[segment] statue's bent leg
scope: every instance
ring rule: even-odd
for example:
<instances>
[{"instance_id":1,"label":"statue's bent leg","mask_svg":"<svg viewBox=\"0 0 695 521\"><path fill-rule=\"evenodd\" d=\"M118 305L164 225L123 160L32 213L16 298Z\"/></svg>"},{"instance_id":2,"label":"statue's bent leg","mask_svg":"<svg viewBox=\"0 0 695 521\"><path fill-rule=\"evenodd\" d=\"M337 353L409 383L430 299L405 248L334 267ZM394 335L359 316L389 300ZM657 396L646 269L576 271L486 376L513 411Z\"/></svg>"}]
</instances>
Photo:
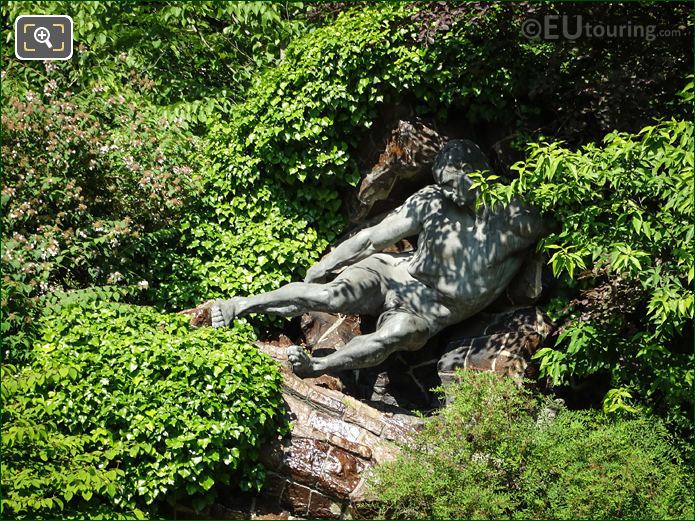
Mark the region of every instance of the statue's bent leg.
<instances>
[{"instance_id":1,"label":"statue's bent leg","mask_svg":"<svg viewBox=\"0 0 695 521\"><path fill-rule=\"evenodd\" d=\"M374 333L355 337L341 349L327 356L314 358L307 355L302 348L295 346L288 348L288 357L296 374L303 377L314 376L328 372L365 368L375 366L382 362L395 351L408 350L416 350L424 346L427 341L433 334L430 330L430 325L425 319L406 310L393 310L387 312L383 315L378 328Z\"/></svg>"},{"instance_id":2,"label":"statue's bent leg","mask_svg":"<svg viewBox=\"0 0 695 521\"><path fill-rule=\"evenodd\" d=\"M288 284L276 290L261 294L247 297L235 297L231 299L216 301L211 310L213 327L227 326L235 317L250 313L263 313L294 316L310 311L322 311L332 313L359 314L375 314L382 307L384 298L380 278L364 269L347 270L334 281L324 284L297 282Z\"/></svg>"}]
</instances>

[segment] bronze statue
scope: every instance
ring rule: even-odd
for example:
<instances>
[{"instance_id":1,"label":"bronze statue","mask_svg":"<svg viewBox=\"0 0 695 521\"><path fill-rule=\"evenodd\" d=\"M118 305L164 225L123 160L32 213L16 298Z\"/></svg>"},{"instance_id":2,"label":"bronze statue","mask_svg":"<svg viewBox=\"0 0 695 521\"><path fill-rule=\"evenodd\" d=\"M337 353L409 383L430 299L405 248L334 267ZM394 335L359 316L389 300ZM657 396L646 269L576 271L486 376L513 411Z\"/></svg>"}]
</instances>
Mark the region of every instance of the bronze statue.
<instances>
[{"instance_id":1,"label":"bronze statue","mask_svg":"<svg viewBox=\"0 0 695 521\"><path fill-rule=\"evenodd\" d=\"M517 275L528 252L548 229L538 213L515 200L505 207L475 207L477 190L471 188L470 172L491 170L486 158L477 145L467 140L454 140L444 146L435 159L433 173L436 183L419 190L375 225L362 230L343 242L308 270L304 282L290 283L277 290L258 295L219 300L212 306L212 322L214 327L226 326L237 316L250 313L265 313L294 316L310 311L379 316L376 332L356 337L338 351L324 357L311 357L299 346L290 346L289 354L295 373L301 376L312 376L337 370L356 369L378 365L396 350L418 350L436 333L481 311L497 298ZM383 249L404 238L418 235L416 251L405 253L380 253Z\"/></svg>"}]
</instances>

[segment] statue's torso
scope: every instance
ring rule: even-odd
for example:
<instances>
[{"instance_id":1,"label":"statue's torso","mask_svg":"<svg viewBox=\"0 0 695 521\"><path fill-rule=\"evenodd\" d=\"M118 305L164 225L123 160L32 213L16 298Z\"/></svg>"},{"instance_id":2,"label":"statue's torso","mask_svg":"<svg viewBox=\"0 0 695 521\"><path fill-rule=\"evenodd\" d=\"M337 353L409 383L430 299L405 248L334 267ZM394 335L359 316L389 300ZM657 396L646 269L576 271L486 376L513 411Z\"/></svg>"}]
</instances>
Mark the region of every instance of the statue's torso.
<instances>
[{"instance_id":1,"label":"statue's torso","mask_svg":"<svg viewBox=\"0 0 695 521\"><path fill-rule=\"evenodd\" d=\"M426 202L427 207L423 209L423 226L418 238L417 249L410 262L408 271L415 278L452 299L463 307L478 310L486 306L502 293L522 265L522 255L515 255L532 246L533 240L522 237L513 231L510 219L504 211L493 213L480 212L476 216L472 211L460 208L437 191L437 187L430 187Z\"/></svg>"}]
</instances>

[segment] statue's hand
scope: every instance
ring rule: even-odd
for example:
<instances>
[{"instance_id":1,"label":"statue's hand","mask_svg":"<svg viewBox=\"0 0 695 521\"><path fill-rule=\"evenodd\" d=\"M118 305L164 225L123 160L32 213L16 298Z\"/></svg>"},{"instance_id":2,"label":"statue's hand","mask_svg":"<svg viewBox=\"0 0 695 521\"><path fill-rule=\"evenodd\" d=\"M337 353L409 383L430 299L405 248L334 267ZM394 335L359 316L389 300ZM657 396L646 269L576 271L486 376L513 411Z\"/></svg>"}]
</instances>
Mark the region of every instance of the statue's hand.
<instances>
[{"instance_id":1,"label":"statue's hand","mask_svg":"<svg viewBox=\"0 0 695 521\"><path fill-rule=\"evenodd\" d=\"M304 282L309 283L320 283L325 282L328 273L319 262L309 268L307 272L305 277Z\"/></svg>"},{"instance_id":2,"label":"statue's hand","mask_svg":"<svg viewBox=\"0 0 695 521\"><path fill-rule=\"evenodd\" d=\"M240 297L233 297L232 299L226 300L218 300L211 306L211 317L212 327L217 328L228 326L232 321L241 311L240 305L243 299Z\"/></svg>"}]
</instances>

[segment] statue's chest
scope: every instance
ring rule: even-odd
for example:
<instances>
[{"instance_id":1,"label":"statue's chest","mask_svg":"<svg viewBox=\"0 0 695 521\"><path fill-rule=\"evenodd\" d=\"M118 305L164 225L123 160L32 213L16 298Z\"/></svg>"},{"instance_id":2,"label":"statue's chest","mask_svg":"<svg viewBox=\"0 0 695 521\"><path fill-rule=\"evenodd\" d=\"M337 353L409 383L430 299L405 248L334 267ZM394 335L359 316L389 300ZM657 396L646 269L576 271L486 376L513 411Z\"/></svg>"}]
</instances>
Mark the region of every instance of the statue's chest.
<instances>
[{"instance_id":1,"label":"statue's chest","mask_svg":"<svg viewBox=\"0 0 695 521\"><path fill-rule=\"evenodd\" d=\"M441 259L462 258L468 248L472 247L477 240L477 229L475 220L473 216L439 213L431 216L425 223L418 242L418 249L425 249L429 255Z\"/></svg>"}]
</instances>

